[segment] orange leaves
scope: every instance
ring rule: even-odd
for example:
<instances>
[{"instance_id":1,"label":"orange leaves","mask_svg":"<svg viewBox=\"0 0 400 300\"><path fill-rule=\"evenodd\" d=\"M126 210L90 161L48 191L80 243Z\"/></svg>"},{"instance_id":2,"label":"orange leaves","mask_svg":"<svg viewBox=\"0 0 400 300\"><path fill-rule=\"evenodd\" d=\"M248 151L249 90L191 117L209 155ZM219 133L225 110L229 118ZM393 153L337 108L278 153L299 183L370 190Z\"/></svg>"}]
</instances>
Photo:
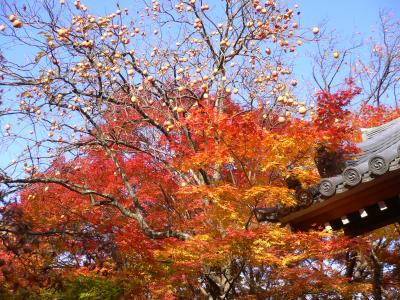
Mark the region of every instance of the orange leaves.
<instances>
[{"instance_id":1,"label":"orange leaves","mask_svg":"<svg viewBox=\"0 0 400 300\"><path fill-rule=\"evenodd\" d=\"M290 206L296 204L293 196L289 190L286 186L271 186L265 185L263 186L254 186L245 191L244 194L243 200L247 203L251 205L257 204L260 206L273 207L280 204L286 206Z\"/></svg>"},{"instance_id":2,"label":"orange leaves","mask_svg":"<svg viewBox=\"0 0 400 300\"><path fill-rule=\"evenodd\" d=\"M257 224L253 214L253 208L286 208L296 205L295 190L288 187L287 178L295 177L303 188L313 185L318 179L314 164L314 159L317 142L327 135L329 143L336 145L347 142L348 135L344 128L349 125L350 114L344 109L354 92L339 94L343 102L335 103L332 95L322 94L317 114L325 121L300 120L295 117L282 124L268 126L262 109L247 110L227 97L223 113L214 107L215 95L195 105L183 99L170 107L159 103L143 108L143 113L168 131L168 137L153 127L135 108L144 106L145 102L139 95L120 95L122 106L115 105L105 116L106 123L101 125L102 137L114 154L114 161L98 146L88 147L78 159L55 161L47 173L42 175L54 176L112 196L125 208L133 212L141 210L148 226L157 231L178 230L189 233L192 238L183 241L172 238L157 240L148 238L136 220L122 216L115 208L108 205L92 207L89 195L80 195L56 184L36 185L24 191L21 201L25 217L36 230L68 230L72 236L51 238L42 248L57 253L71 252L81 265L75 267L76 273L93 274L101 276L143 276L155 294L160 295L188 282L195 284L206 269L223 269L238 258L253 266L269 265L279 270L281 278L297 283L293 270L304 271L304 278L313 278L322 286L330 282L327 278L317 275L302 265L308 259L322 262L327 257L338 255L348 244L339 239L331 240L328 233L293 234L278 224ZM91 136L83 137L82 142L95 142L96 131ZM334 116L342 116L346 123L338 127ZM135 198L131 197L124 179L134 188ZM331 271L321 267L318 272L324 274ZM118 265L120 259L125 263L124 268ZM95 201L102 201L101 197L95 195ZM91 261L85 259L92 256L97 258Z\"/></svg>"},{"instance_id":3,"label":"orange leaves","mask_svg":"<svg viewBox=\"0 0 400 300\"><path fill-rule=\"evenodd\" d=\"M220 186L210 187L204 186L194 187L189 190L187 189L186 195L192 198L191 194L204 203L204 212L202 215L203 220L206 219L208 224L201 227L197 228L198 233L203 232L212 232L220 234L220 229L230 226L244 227L246 215L241 213L246 211L246 202L242 199L240 190L230 184L218 185Z\"/></svg>"},{"instance_id":4,"label":"orange leaves","mask_svg":"<svg viewBox=\"0 0 400 300\"><path fill-rule=\"evenodd\" d=\"M226 228L223 234L204 234L195 236L194 238L184 243L173 244L167 247L163 250L157 251L156 257L160 260L169 261L175 272L181 272L188 268L195 270L199 270L205 267L210 268L227 265L232 258L240 256L247 256L246 254L249 250L252 243L256 236L254 232L250 231L245 231L233 228Z\"/></svg>"},{"instance_id":5,"label":"orange leaves","mask_svg":"<svg viewBox=\"0 0 400 300\"><path fill-rule=\"evenodd\" d=\"M9 70L6 82L22 88L20 110L22 123L27 114L35 115L35 127L28 139L21 135L30 145L19 159L31 179L55 179L39 183L9 187L24 188L10 210L1 214L0 223L8 218L6 212L15 213L0 241L0 255L4 262L3 271L14 279L29 274L20 285L34 282L50 286L59 286L59 280L80 275L96 276L119 281L127 289L126 298L157 298L174 299L250 297L257 293L257 298L301 298L305 285L310 293L325 289L346 293L346 279L329 263L333 260L343 267L344 252L352 246L348 241L331 236L328 232L293 233L277 224L256 222L254 208L263 208L272 223L296 205L296 196L318 181L314 160L320 142L335 150L348 151L359 127L378 123L400 115L388 109L363 106L360 113L350 114L350 100L360 92L350 80L341 92L318 92L316 110L296 97L296 88L300 83L287 65L284 53L291 54L303 43L295 32L299 27L296 12L274 1L253 0L251 4L242 6L240 1L225 1L222 6L193 0L170 3L172 10L155 0L138 7L137 20L124 20L123 7L103 17L90 14L87 7L78 0L73 4L79 11L74 13L64 7L63 24L38 17L35 24L53 35L39 33L37 42L42 50L33 60L44 66L36 78L17 69L18 64L5 64ZM10 138L18 132L18 125L6 123L3 127ZM180 31L173 44L160 40ZM23 25L29 32L37 32L27 18ZM384 253L390 262L396 262L394 253ZM159 27L165 20L172 25L171 30ZM18 166L6 174L18 176ZM45 7L51 17L56 15L51 8ZM168 22L165 18L172 18L178 22ZM15 23L17 15L9 20Z\"/></svg>"}]
</instances>

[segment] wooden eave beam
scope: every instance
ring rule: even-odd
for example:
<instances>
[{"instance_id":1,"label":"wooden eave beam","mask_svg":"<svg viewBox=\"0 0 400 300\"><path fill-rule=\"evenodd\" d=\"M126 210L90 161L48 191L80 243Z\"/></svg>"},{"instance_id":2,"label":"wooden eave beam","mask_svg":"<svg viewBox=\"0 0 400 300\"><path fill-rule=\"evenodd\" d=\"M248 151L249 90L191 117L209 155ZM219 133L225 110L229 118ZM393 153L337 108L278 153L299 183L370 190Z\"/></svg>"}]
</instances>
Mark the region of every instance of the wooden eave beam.
<instances>
[{"instance_id":1,"label":"wooden eave beam","mask_svg":"<svg viewBox=\"0 0 400 300\"><path fill-rule=\"evenodd\" d=\"M319 203L317 203L307 208L290 214L280 219L280 221L283 225L290 224L292 227L302 229L308 229L316 225L322 225L330 221L341 217L377 203L386 199L391 198L400 194L400 169L395 171L390 172L378 177L371 181L363 183L342 193L337 194Z\"/></svg>"}]
</instances>

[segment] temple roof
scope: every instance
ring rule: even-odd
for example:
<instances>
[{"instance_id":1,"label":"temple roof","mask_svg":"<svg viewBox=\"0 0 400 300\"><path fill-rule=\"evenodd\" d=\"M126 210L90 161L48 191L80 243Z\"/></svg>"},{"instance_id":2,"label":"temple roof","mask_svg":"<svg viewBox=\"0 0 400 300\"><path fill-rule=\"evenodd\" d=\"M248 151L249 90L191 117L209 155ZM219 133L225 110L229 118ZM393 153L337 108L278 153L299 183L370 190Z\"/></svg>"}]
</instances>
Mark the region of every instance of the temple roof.
<instances>
[{"instance_id":1,"label":"temple roof","mask_svg":"<svg viewBox=\"0 0 400 300\"><path fill-rule=\"evenodd\" d=\"M377 127L362 129L362 142L355 145L360 149L359 153L355 155L353 160L347 163L347 166L342 173L332 177L324 178L320 181L319 191L323 197L327 198L346 191L354 187L373 180L383 174L396 170L400 168L400 117L394 120Z\"/></svg>"}]
</instances>

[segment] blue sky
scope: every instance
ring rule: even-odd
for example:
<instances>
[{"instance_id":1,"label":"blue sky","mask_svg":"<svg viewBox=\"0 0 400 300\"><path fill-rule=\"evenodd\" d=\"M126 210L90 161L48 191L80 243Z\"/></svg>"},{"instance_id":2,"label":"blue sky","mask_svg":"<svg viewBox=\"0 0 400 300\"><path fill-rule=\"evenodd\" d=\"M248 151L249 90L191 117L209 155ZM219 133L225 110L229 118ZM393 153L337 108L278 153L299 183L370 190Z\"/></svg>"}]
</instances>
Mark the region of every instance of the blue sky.
<instances>
[{"instance_id":1,"label":"blue sky","mask_svg":"<svg viewBox=\"0 0 400 300\"><path fill-rule=\"evenodd\" d=\"M320 0L301 0L299 1L289 1L289 3L298 3L301 11L300 24L301 28L311 28L315 26L323 25L329 31L334 30L338 37L338 41L337 48L340 49L348 47L356 40L365 41L368 37L377 38L378 31L375 30L379 24L379 12L381 11L392 14L394 19L400 20L400 0L338 0L334 1ZM309 61L300 54L302 59L296 61L295 71L300 74L305 74L310 77L310 66ZM365 47L356 50L357 54L362 57L368 57L370 53L369 48Z\"/></svg>"},{"instance_id":2,"label":"blue sky","mask_svg":"<svg viewBox=\"0 0 400 300\"><path fill-rule=\"evenodd\" d=\"M377 26L379 22L379 11L391 12L396 20L400 20L400 0L338 0L334 1L322 0L282 0L281 2L292 8L296 3L299 5L301 13L300 18L300 28L304 31L313 27L322 25L329 31L334 30L338 36L338 42L337 46L338 50L348 47L353 43L354 39L364 40L371 36L375 37L377 33L374 30ZM116 2L120 3L121 8L129 7L131 16L138 10L138 7L143 7L143 1L135 0L81 0L84 4L89 5L90 11L100 15L115 12L116 8ZM315 49L315 45L305 43L303 49L299 49L298 58L295 63L295 71L299 76L303 76L306 81L310 73L310 64L306 54L310 49ZM11 44L4 45L0 39L0 46L4 52L9 52L18 59L27 54L21 49L16 50ZM369 50L366 48L356 50L358 55L369 55ZM222 0L203 0L204 3L208 3L211 7L215 4L219 4ZM19 6L26 2L26 0L14 0ZM169 0L158 0L162 3ZM73 3L73 0L67 0L65 1Z\"/></svg>"},{"instance_id":3,"label":"blue sky","mask_svg":"<svg viewBox=\"0 0 400 300\"><path fill-rule=\"evenodd\" d=\"M303 0L297 2L300 6L303 26L312 26L315 24L319 24L321 20L328 20L330 27L335 28L345 36L342 37L351 36L354 32L359 31L366 34L370 34L371 28L375 26L378 19L378 14L380 10L385 10L394 12L399 19L400 15L400 0L338 0L334 1L320 0Z\"/></svg>"},{"instance_id":4,"label":"blue sky","mask_svg":"<svg viewBox=\"0 0 400 300\"><path fill-rule=\"evenodd\" d=\"M364 41L370 37L375 38L379 32L375 31L379 23L379 12L392 13L395 19L400 20L400 0L338 0L334 1L322 0L282 0L281 3L286 4L291 7L298 3L301 12L300 17L300 28L303 30L311 30L315 26L323 26L328 31L334 31L338 37L337 50L345 49L352 46L358 41ZM309 86L316 86L311 77L311 64L307 54L310 50L315 50L315 45L304 43L304 47L298 51L298 58L295 62L294 70L299 80L298 90L298 94L303 97L309 97L312 92ZM87 0L83 2L100 13L108 13L115 11L115 7L116 0ZM356 50L353 58L359 57L368 59L370 52L369 48L365 47ZM129 7L132 14L135 10L136 3L131 0L119 0L121 7ZM222 0L203 0L203 2L208 4L212 7L217 4L220 4ZM342 76L338 76L338 82L343 80L347 74L343 74ZM170 0L158 0L162 3ZM96 5L92 5L95 1Z\"/></svg>"}]
</instances>

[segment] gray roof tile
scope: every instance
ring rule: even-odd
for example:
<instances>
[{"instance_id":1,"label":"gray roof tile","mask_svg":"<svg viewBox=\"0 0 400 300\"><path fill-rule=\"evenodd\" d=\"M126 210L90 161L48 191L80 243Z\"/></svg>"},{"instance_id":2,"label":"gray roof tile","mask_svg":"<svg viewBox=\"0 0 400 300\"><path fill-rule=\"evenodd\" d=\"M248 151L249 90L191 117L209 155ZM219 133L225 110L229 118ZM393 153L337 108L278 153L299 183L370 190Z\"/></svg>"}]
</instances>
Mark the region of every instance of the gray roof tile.
<instances>
[{"instance_id":1,"label":"gray roof tile","mask_svg":"<svg viewBox=\"0 0 400 300\"><path fill-rule=\"evenodd\" d=\"M386 173L400 168L400 117L380 126L371 128L361 129L363 141L356 146L360 149L360 153L354 154L353 160L348 163L348 167L346 167L342 173L332 177L321 179L319 188L320 194L326 197L330 197L336 194L344 191L355 186L374 179L376 176L380 176Z\"/></svg>"}]
</instances>

